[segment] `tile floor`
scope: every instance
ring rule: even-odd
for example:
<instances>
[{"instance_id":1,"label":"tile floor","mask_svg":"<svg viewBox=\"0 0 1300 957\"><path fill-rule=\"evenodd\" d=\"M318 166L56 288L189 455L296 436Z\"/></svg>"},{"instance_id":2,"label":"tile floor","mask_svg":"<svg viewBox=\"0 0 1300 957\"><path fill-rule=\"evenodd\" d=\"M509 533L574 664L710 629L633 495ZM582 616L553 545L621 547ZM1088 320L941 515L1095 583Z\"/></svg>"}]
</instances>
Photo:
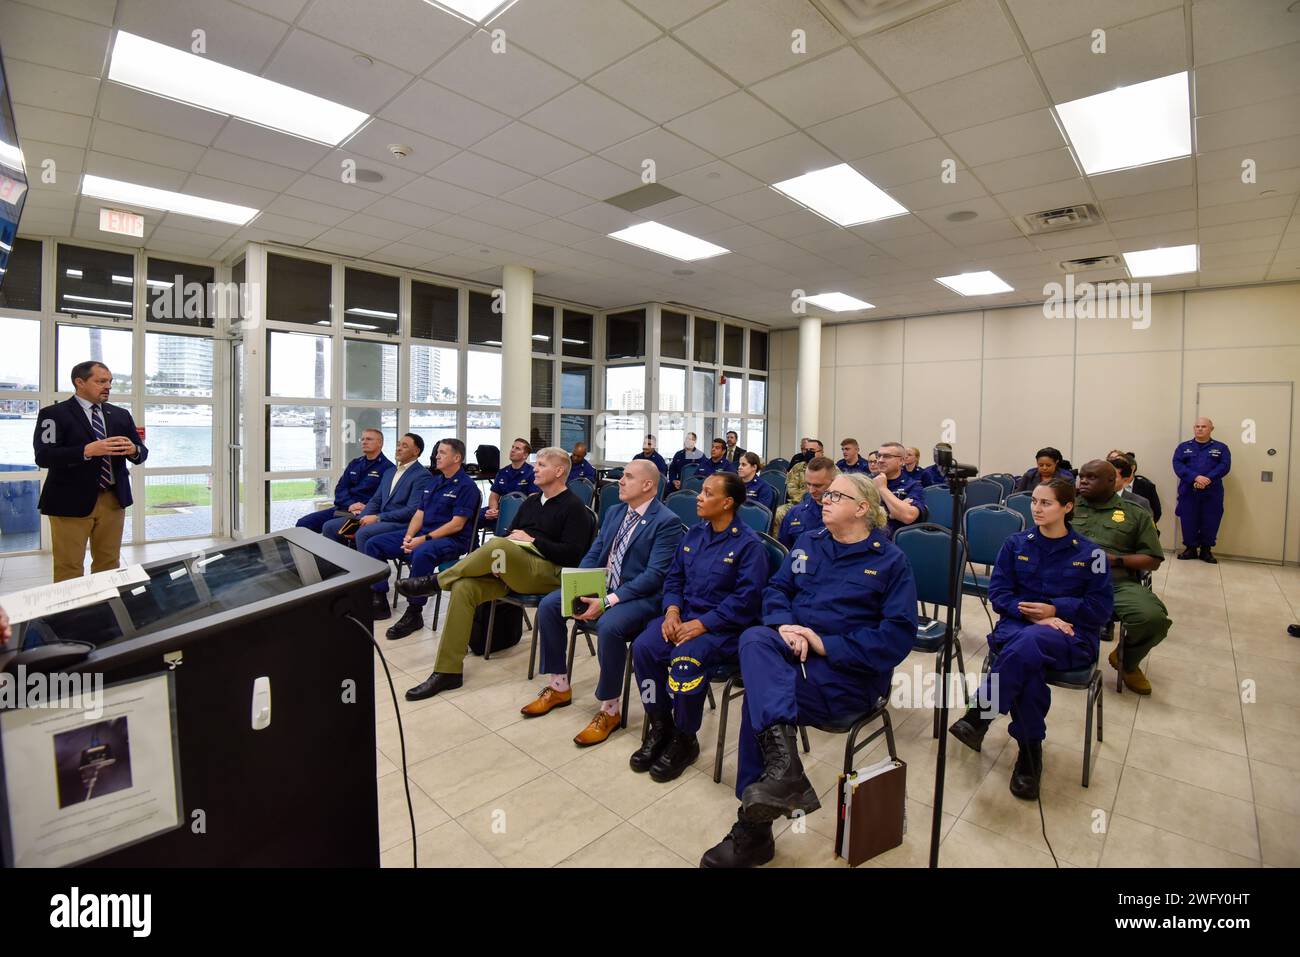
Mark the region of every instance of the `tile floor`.
<instances>
[{"instance_id":1,"label":"tile floor","mask_svg":"<svg viewBox=\"0 0 1300 957\"><path fill-rule=\"evenodd\" d=\"M1225 561L1217 566L1168 559L1154 581L1175 622L1169 638L1147 659L1154 695L1115 694L1113 670L1105 667L1105 741L1096 747L1090 788L1080 787L1085 694L1053 688L1042 796L1049 839L1061 866L1194 867L1300 866L1300 644L1284 628L1300 618L1300 569ZM391 620L376 625L400 700L421 866L694 866L702 852L723 836L733 820L737 720L729 726L722 785L711 781L718 713L706 711L700 760L677 781L660 785L627 769L627 757L639 742L642 714L634 700L628 728L593 749L577 749L570 740L591 717L597 666L581 644L575 666L575 704L541 719L524 720L517 712L543 684L527 680L528 639L488 661L467 659L465 687L424 702L406 702L401 694L430 672L438 638L428 629L396 643L382 639ZM1013 799L1006 786L1015 755L1003 718L994 725L978 755L949 738L940 854L943 866L1052 866L1035 805ZM929 706L894 709L898 753L908 764L908 833L904 844L863 866L924 866L928 860L936 750ZM844 866L832 853L834 789L845 738L811 731L812 753L804 761L825 805L798 830L779 821L775 866ZM411 848L395 716L382 666L375 660L381 855L384 866L411 866ZM0 560L0 594L50 580L48 555ZM966 599L962 640L968 672L979 671L988 623L977 600ZM126 561L145 561L202 548L208 541L124 547ZM934 656L911 655L898 671L930 674Z\"/></svg>"}]
</instances>

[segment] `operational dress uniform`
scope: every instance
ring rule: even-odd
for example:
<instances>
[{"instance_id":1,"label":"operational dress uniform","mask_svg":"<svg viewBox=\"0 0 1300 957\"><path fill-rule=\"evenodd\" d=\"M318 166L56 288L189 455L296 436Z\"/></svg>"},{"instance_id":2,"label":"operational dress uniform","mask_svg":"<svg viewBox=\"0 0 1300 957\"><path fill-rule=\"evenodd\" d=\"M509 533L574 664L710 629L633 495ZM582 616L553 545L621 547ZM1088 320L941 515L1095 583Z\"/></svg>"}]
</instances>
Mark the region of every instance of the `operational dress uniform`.
<instances>
[{"instance_id":1,"label":"operational dress uniform","mask_svg":"<svg viewBox=\"0 0 1300 957\"><path fill-rule=\"evenodd\" d=\"M737 473L736 467L724 454L723 458L716 461L709 457L705 457L699 461L695 474L695 478L704 479L712 475L724 472Z\"/></svg>"},{"instance_id":2,"label":"operational dress uniform","mask_svg":"<svg viewBox=\"0 0 1300 957\"><path fill-rule=\"evenodd\" d=\"M933 464L919 471L918 476L921 486L924 488L934 485L945 484L946 480L940 468L937 464Z\"/></svg>"},{"instance_id":3,"label":"operational dress uniform","mask_svg":"<svg viewBox=\"0 0 1300 957\"><path fill-rule=\"evenodd\" d=\"M704 521L690 528L682 539L664 583L662 609L678 606L683 624L698 619L706 629L702 634L674 646L662 636L663 614L651 620L632 645L634 668L647 712L671 713L678 733L693 736L701 725L710 667L735 656L740 633L758 619L770 567L763 542L754 531L735 519L721 532L714 531L710 522Z\"/></svg>"},{"instance_id":4,"label":"operational dress uniform","mask_svg":"<svg viewBox=\"0 0 1300 957\"><path fill-rule=\"evenodd\" d=\"M336 485L334 493L334 506L305 515L296 522L297 526L307 528L322 534L325 523L335 518L338 512L346 512L354 503L366 504L375 493L385 473L396 466L381 452L372 460L362 455L349 462Z\"/></svg>"},{"instance_id":5,"label":"operational dress uniform","mask_svg":"<svg viewBox=\"0 0 1300 957\"><path fill-rule=\"evenodd\" d=\"M805 493L803 499L785 513L779 524L777 537L781 544L788 549L792 548L801 535L824 527L821 504L814 500L811 493Z\"/></svg>"},{"instance_id":6,"label":"operational dress uniform","mask_svg":"<svg viewBox=\"0 0 1300 957\"><path fill-rule=\"evenodd\" d=\"M538 491L537 487L534 483L534 469L529 463L525 462L518 468L509 465L499 470L490 487L490 493L494 493L501 497L513 492L518 492L526 497ZM486 505L480 512L479 519L480 523L487 522Z\"/></svg>"},{"instance_id":7,"label":"operational dress uniform","mask_svg":"<svg viewBox=\"0 0 1300 957\"><path fill-rule=\"evenodd\" d=\"M890 516L886 528L887 535L892 539L897 530L909 524L918 524L928 520L928 511L925 504L923 487L918 477L901 470L895 479L887 479L887 488L896 497L917 507L920 512L913 523L905 523Z\"/></svg>"},{"instance_id":8,"label":"operational dress uniform","mask_svg":"<svg viewBox=\"0 0 1300 957\"><path fill-rule=\"evenodd\" d=\"M736 797L764 771L758 734L776 724L834 724L846 718L875 708L879 700L888 696L893 669L910 653L917 630L916 591L910 565L902 552L877 528L861 543L839 544L824 526L801 536L763 593L762 625L747 629L741 636L739 653L745 690L739 745ZM818 634L826 650L826 656L809 653L803 669L776 629L785 624L799 624Z\"/></svg>"},{"instance_id":9,"label":"operational dress uniform","mask_svg":"<svg viewBox=\"0 0 1300 957\"><path fill-rule=\"evenodd\" d=\"M870 474L866 459L860 455L855 464L849 465L846 459L841 459L836 462L837 468L843 473L853 473Z\"/></svg>"},{"instance_id":10,"label":"operational dress uniform","mask_svg":"<svg viewBox=\"0 0 1300 957\"><path fill-rule=\"evenodd\" d=\"M756 502L766 507L774 514L778 507L779 494L773 486L762 480L757 475L746 484L746 491L747 501Z\"/></svg>"},{"instance_id":11,"label":"operational dress uniform","mask_svg":"<svg viewBox=\"0 0 1300 957\"><path fill-rule=\"evenodd\" d=\"M1222 518L1224 493L1222 480L1231 469L1231 454L1227 445L1211 438L1203 444L1193 439L1180 443L1172 459L1173 468L1179 479L1176 513L1180 520L1184 546L1191 548L1211 548L1217 543L1217 533ZM1210 479L1210 484L1205 489L1197 489L1193 483L1197 475Z\"/></svg>"},{"instance_id":12,"label":"operational dress uniform","mask_svg":"<svg viewBox=\"0 0 1300 957\"><path fill-rule=\"evenodd\" d=\"M570 482L581 479L591 482L594 486L597 481L597 474L596 470L586 458L576 462L571 461L571 465L568 480Z\"/></svg>"},{"instance_id":13,"label":"operational dress uniform","mask_svg":"<svg viewBox=\"0 0 1300 957\"><path fill-rule=\"evenodd\" d=\"M416 578L435 574L440 563L470 551L474 528L474 516L479 507L480 494L476 483L462 467L450 479L439 472L423 493L419 507L423 514L423 523L416 535L429 534L457 516L466 518L463 527L455 534L423 542L410 553L411 577ZM369 556L382 560L405 557L402 546L406 531L384 532L367 539L362 550ZM410 607L420 608L427 602L427 596L413 596L408 599ZM386 593L389 586L387 577L371 587L376 593Z\"/></svg>"},{"instance_id":14,"label":"operational dress uniform","mask_svg":"<svg viewBox=\"0 0 1300 957\"><path fill-rule=\"evenodd\" d=\"M660 454L656 450L648 454L643 451L634 456L632 460L646 460L651 461L662 475L666 476L668 473L668 465Z\"/></svg>"},{"instance_id":15,"label":"operational dress uniform","mask_svg":"<svg viewBox=\"0 0 1300 957\"><path fill-rule=\"evenodd\" d=\"M1153 519L1148 510L1118 494L1095 506L1081 497L1077 499L1071 521L1073 529L1107 551L1123 555L1140 554L1163 560L1164 555ZM1112 569L1114 613L1124 624L1126 629L1123 670L1129 672L1135 671L1149 652L1167 636L1171 624L1165 604L1131 572L1117 566Z\"/></svg>"},{"instance_id":16,"label":"operational dress uniform","mask_svg":"<svg viewBox=\"0 0 1300 957\"><path fill-rule=\"evenodd\" d=\"M989 639L990 654L994 656L993 670L982 679L978 701L995 705L997 713L1011 713L1010 735L1022 744L1039 744L1046 736L1045 719L1052 700L1044 672L1082 668L1096 661L1101 629L1109 622L1114 606L1108 563L1096 543L1069 527L1062 538L1046 538L1037 527L1010 535L1001 548L989 583L989 600L1000 617ZM1055 616L1073 625L1074 635L1022 617L1017 606L1022 602L1053 604Z\"/></svg>"},{"instance_id":17,"label":"operational dress uniform","mask_svg":"<svg viewBox=\"0 0 1300 957\"><path fill-rule=\"evenodd\" d=\"M670 483L681 481L683 467L690 463L698 464L706 457L703 451L698 448L688 450L684 448L677 451L670 462L668 476Z\"/></svg>"}]
</instances>

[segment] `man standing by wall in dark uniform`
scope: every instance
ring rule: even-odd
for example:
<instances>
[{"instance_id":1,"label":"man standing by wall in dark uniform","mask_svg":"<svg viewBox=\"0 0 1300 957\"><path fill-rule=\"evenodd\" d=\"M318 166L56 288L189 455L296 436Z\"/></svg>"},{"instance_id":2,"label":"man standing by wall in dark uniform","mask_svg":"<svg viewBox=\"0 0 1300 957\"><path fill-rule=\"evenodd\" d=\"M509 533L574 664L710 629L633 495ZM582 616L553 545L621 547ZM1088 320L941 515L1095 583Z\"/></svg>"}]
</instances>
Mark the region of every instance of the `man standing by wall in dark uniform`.
<instances>
[{"instance_id":1,"label":"man standing by wall in dark uniform","mask_svg":"<svg viewBox=\"0 0 1300 957\"><path fill-rule=\"evenodd\" d=\"M1217 533L1223 514L1223 478L1231 469L1230 449L1224 443L1211 439L1214 423L1204 416L1195 421L1193 439L1180 443L1174 454L1172 464L1179 481L1176 512L1180 520L1184 549L1177 557L1181 560L1197 558L1212 564L1218 563L1211 550L1217 540Z\"/></svg>"}]
</instances>

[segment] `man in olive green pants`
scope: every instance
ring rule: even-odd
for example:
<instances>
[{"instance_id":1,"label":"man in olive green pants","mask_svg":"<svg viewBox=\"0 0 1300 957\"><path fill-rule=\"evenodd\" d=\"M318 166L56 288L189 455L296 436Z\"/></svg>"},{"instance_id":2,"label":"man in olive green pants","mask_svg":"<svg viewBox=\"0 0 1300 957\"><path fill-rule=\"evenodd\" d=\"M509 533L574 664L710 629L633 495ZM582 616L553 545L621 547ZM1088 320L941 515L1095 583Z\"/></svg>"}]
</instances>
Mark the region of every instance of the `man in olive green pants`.
<instances>
[{"instance_id":1,"label":"man in olive green pants","mask_svg":"<svg viewBox=\"0 0 1300 957\"><path fill-rule=\"evenodd\" d=\"M1164 557L1155 526L1149 511L1119 496L1116 491L1117 473L1112 465L1102 460L1092 460L1079 469L1078 485L1080 497L1071 516L1071 528L1094 542L1106 552L1111 568L1115 615L1125 626L1124 661L1119 661L1117 651L1112 651L1108 661L1122 673L1125 686L1139 694L1151 694L1151 684L1139 666L1147 654L1166 637L1172 624L1164 603L1134 575L1158 569Z\"/></svg>"}]
</instances>

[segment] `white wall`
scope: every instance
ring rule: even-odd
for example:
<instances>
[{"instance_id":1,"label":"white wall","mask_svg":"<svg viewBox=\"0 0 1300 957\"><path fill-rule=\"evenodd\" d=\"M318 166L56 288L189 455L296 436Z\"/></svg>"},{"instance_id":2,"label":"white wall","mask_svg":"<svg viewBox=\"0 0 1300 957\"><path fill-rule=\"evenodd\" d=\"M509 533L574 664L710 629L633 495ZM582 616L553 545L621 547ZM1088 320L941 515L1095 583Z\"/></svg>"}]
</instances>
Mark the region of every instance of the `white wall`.
<instances>
[{"instance_id":1,"label":"white wall","mask_svg":"<svg viewBox=\"0 0 1300 957\"><path fill-rule=\"evenodd\" d=\"M977 463L981 472L1004 471L1018 474L1033 465L1033 452L1045 445L1056 446L1076 465L1116 448L1135 451L1141 472L1157 484L1164 508L1161 537L1166 547L1174 547L1176 483L1170 462L1176 444L1191 435L1198 382L1300 381L1300 283L1160 294L1152 298L1150 327L1136 329L1128 320L1046 319L1038 306L828 326L823 328L820 436L829 450L850 435L866 445L894 439L922 448L924 461L950 418L955 426L954 452L959 460ZM769 455L788 454L796 450L795 417L798 332L786 329L773 335ZM1286 561L1300 561L1300 468L1295 460L1300 418L1300 392L1297 388L1292 426ZM1238 437L1231 424L1220 423L1217 435L1231 446Z\"/></svg>"}]
</instances>

